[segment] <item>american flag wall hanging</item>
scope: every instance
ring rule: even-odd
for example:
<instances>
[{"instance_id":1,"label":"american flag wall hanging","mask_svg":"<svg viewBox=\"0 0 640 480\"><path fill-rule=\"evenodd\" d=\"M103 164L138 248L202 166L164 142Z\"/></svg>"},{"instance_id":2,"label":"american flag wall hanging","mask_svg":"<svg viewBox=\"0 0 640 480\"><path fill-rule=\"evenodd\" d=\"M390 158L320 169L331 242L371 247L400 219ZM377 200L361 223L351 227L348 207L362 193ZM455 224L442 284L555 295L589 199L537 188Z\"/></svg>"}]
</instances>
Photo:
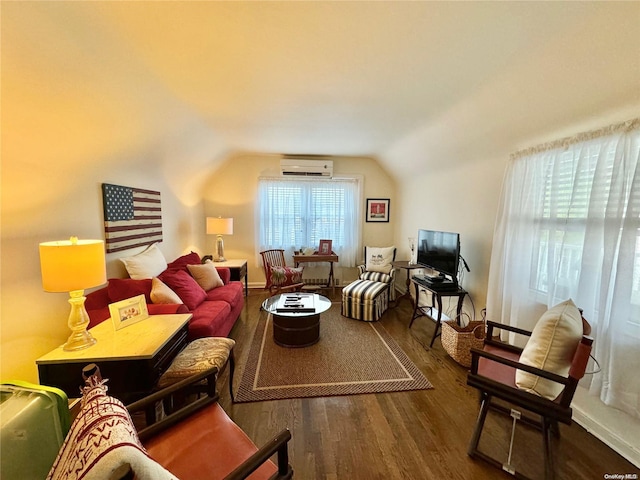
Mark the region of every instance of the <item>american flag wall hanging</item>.
<instances>
[{"instance_id":1,"label":"american flag wall hanging","mask_svg":"<svg viewBox=\"0 0 640 480\"><path fill-rule=\"evenodd\" d=\"M105 236L106 252L111 253L151 244L162 241L162 224L160 192L109 184L102 184L105 227Z\"/></svg>"}]
</instances>

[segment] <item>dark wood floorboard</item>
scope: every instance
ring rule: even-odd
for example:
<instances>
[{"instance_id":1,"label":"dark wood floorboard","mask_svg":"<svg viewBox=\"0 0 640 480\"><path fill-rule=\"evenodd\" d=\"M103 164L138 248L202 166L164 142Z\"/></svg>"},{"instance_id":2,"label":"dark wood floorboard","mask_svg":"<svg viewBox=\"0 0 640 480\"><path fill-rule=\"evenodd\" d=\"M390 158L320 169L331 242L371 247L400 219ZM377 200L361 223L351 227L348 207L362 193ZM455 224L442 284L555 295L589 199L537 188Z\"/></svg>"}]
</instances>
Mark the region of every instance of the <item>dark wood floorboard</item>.
<instances>
[{"instance_id":1,"label":"dark wood floorboard","mask_svg":"<svg viewBox=\"0 0 640 480\"><path fill-rule=\"evenodd\" d=\"M448 356L437 339L432 349L428 347L435 324L426 317L417 318L412 328L407 328L412 312L409 302L403 301L396 307L388 310L380 321L396 341L434 386L432 390L286 400L232 404L226 387L228 368L219 379L222 406L240 427L260 446L285 427L291 430L290 459L297 479L403 479L508 479L513 477L482 461L471 459L466 452L479 408L477 391L466 385L466 370ZM606 473L639 474L638 469L575 423L570 426L561 425L561 438L556 443L556 480L603 479ZM239 383L260 312L260 305L267 295L263 290L250 290L244 311L230 335L237 341L235 353L237 364L235 382ZM539 433L526 427L518 427L513 462L522 473L537 478L543 478L542 440ZM511 427L510 417L490 412L479 448L506 461ZM324 293L335 301L340 301L340 292L338 288L334 294Z\"/></svg>"}]
</instances>

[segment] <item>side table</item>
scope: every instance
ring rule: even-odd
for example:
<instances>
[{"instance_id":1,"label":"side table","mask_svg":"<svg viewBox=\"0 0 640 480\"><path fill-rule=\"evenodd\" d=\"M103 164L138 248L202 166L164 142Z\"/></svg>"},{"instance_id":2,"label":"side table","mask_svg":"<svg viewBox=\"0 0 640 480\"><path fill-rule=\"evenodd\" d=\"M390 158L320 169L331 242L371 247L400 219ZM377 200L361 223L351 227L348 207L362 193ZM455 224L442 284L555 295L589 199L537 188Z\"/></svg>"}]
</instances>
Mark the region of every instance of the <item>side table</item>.
<instances>
[{"instance_id":1,"label":"side table","mask_svg":"<svg viewBox=\"0 0 640 480\"><path fill-rule=\"evenodd\" d=\"M410 263L409 261L394 261L391 263L394 268L397 268L407 270L406 287L405 293L397 298L394 304L394 308L399 304L402 299L406 299L410 301L411 305L414 306L414 302L410 292L411 280L411 269L423 269L424 267L414 263Z\"/></svg>"},{"instance_id":2,"label":"side table","mask_svg":"<svg viewBox=\"0 0 640 480\"><path fill-rule=\"evenodd\" d=\"M413 315L409 325L411 327L415 319L421 316L426 316L432 319L436 324L432 338L429 346L432 347L436 337L440 335L440 328L443 317L442 310L442 297L457 297L456 321L460 324L460 317L462 313L463 302L467 292L459 286L454 290L440 290L431 288L427 285L412 278L415 288L416 301ZM419 294L421 289L427 292L431 293L431 306L419 306Z\"/></svg>"},{"instance_id":3,"label":"side table","mask_svg":"<svg viewBox=\"0 0 640 480\"><path fill-rule=\"evenodd\" d=\"M212 262L214 266L218 267L222 267L229 268L230 272L230 279L234 281L240 281L244 280L245 290L245 296L249 295L248 294L248 284L247 263L247 259L228 259L223 262ZM210 258L208 256L204 258Z\"/></svg>"},{"instance_id":4,"label":"side table","mask_svg":"<svg viewBox=\"0 0 640 480\"><path fill-rule=\"evenodd\" d=\"M300 263L317 262L329 262L330 266L330 269L326 287L328 288L331 287L335 290L334 279L334 263L337 263L339 261L339 257L333 252L330 254L315 254L309 255L293 254L293 260L296 268Z\"/></svg>"},{"instance_id":5,"label":"side table","mask_svg":"<svg viewBox=\"0 0 640 480\"><path fill-rule=\"evenodd\" d=\"M187 344L188 324L192 314L176 314L172 315L156 315L116 331L113 324L109 318L89 330L98 342L89 348L75 351L64 351L61 346L44 355L36 360L40 384L61 388L70 397L77 397L83 384L82 369L93 362L99 366L103 377L108 379L109 392L126 403L136 400L152 391L161 375L169 366L172 360Z\"/></svg>"}]
</instances>

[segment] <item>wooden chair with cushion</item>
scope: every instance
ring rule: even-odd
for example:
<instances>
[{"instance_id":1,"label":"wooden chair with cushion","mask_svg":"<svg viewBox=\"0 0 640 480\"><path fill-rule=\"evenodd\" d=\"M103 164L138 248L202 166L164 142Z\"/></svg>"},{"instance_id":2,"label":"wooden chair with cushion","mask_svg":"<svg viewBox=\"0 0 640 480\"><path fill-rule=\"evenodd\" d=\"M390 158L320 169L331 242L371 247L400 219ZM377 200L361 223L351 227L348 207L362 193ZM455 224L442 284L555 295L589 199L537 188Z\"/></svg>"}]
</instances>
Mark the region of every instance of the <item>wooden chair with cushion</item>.
<instances>
[{"instance_id":1,"label":"wooden chair with cushion","mask_svg":"<svg viewBox=\"0 0 640 480\"><path fill-rule=\"evenodd\" d=\"M471 349L472 363L467 379L467 384L478 389L480 393L481 406L468 451L471 457L483 459L518 478L528 479L511 464L516 423L519 419L525 424L541 430L543 439L544 473L546 480L554 477L552 435L559 438L558 421L568 425L572 422L572 410L570 406L579 381L584 376L590 355L593 340L588 335L591 329L578 308L569 300L548 310L539 320L532 332L523 329L488 321L483 350ZM510 415L513 419L510 447L506 459L502 462L480 451L478 446L487 415L491 409ZM498 340L493 336L498 329L529 337L524 349Z\"/></svg>"},{"instance_id":2,"label":"wooden chair with cushion","mask_svg":"<svg viewBox=\"0 0 640 480\"><path fill-rule=\"evenodd\" d=\"M248 478L255 480L285 480L293 477L293 472L288 460L288 443L292 436L286 428L260 448L232 421L217 402L215 380L219 369L215 367L179 381L126 407L117 399L107 395L107 388L95 364L84 368L91 373L85 377L87 386L83 389L82 406L49 473L48 480L66 480L70 478L82 478L86 480L111 479L163 480L216 479L238 480ZM163 404L165 400L194 385L199 385L204 380L207 385L207 394L181 407L158 421L149 418L148 411ZM277 456L277 465L270 460L273 455Z\"/></svg>"},{"instance_id":3,"label":"wooden chair with cushion","mask_svg":"<svg viewBox=\"0 0 640 480\"><path fill-rule=\"evenodd\" d=\"M272 249L260 252L262 259L265 273L266 283L265 289L268 289L271 295L289 291L300 291L304 285L302 278L303 271L303 267L287 267L283 249Z\"/></svg>"}]
</instances>

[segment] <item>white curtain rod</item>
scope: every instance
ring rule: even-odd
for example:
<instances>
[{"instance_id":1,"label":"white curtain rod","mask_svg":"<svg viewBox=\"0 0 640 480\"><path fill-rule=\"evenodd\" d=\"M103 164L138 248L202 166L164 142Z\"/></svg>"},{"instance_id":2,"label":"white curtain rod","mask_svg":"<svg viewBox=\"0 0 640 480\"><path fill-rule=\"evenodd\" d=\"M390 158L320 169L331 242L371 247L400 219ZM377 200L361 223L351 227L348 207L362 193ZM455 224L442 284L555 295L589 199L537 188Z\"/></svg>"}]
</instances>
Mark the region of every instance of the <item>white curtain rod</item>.
<instances>
[{"instance_id":1,"label":"white curtain rod","mask_svg":"<svg viewBox=\"0 0 640 480\"><path fill-rule=\"evenodd\" d=\"M622 131L627 132L640 128L640 118L636 118L612 125L592 131L580 133L574 136L564 138L524 149L511 154L510 158L513 160L545 151L564 148L574 144L590 140Z\"/></svg>"}]
</instances>

